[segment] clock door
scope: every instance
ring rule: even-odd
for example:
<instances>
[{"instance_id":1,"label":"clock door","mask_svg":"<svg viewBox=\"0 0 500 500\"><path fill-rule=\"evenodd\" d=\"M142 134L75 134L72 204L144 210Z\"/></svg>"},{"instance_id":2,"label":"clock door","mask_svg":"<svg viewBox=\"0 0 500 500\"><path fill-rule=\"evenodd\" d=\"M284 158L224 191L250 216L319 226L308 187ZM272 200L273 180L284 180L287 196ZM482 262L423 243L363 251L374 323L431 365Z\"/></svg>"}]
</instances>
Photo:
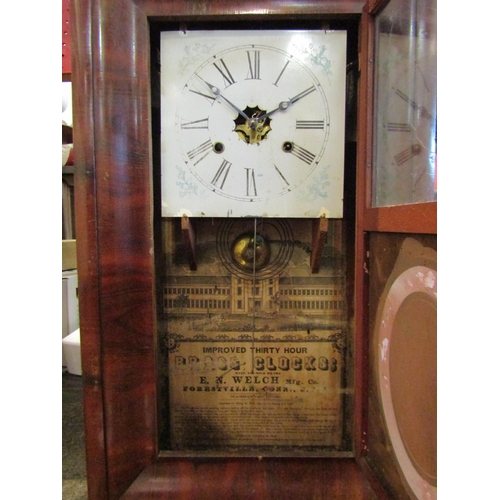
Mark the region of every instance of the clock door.
<instances>
[{"instance_id":1,"label":"clock door","mask_svg":"<svg viewBox=\"0 0 500 500\"><path fill-rule=\"evenodd\" d=\"M364 269L358 268L357 316L366 334L358 338L360 349L368 363L363 393L360 460L373 472L391 498L434 499L437 495L437 389L436 385L437 317L436 163L436 0L392 0L388 2L374 2L371 10L367 7L365 21L369 36L365 39L362 75L374 84L367 86L366 101L369 112L366 129L373 142L367 141L360 160L370 168L359 170L358 219L364 234L358 234L358 258Z\"/></svg>"},{"instance_id":2,"label":"clock door","mask_svg":"<svg viewBox=\"0 0 500 500\"><path fill-rule=\"evenodd\" d=\"M353 456L353 365L352 294L347 287L353 276L353 262L347 255L353 249L352 218L344 220L344 190L353 194L353 186L344 187L344 170L355 170L354 158L345 152L347 39L350 38L349 57L356 57L355 33L339 23L339 29L292 29L200 30L196 24L186 24L182 32L167 25L161 30L161 198L162 266L156 279L161 292L158 329L160 406L159 432L161 454L269 456L296 454L303 456ZM350 107L347 114L354 121L356 108ZM352 195L345 212L353 212Z\"/></svg>"}]
</instances>

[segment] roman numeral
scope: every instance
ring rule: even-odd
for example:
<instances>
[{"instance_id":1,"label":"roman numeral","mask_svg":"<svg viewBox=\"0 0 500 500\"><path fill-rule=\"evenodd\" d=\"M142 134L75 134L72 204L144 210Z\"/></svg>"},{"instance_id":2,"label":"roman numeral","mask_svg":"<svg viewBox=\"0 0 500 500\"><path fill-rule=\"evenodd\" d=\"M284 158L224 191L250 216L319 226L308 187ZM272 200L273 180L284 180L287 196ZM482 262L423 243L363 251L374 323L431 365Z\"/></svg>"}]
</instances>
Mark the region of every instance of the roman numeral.
<instances>
[{"instance_id":1,"label":"roman numeral","mask_svg":"<svg viewBox=\"0 0 500 500\"><path fill-rule=\"evenodd\" d=\"M314 129L323 130L324 128L324 120L296 120L296 129Z\"/></svg>"},{"instance_id":2,"label":"roman numeral","mask_svg":"<svg viewBox=\"0 0 500 500\"><path fill-rule=\"evenodd\" d=\"M418 144L414 144L394 156L394 159L398 167L402 165L407 161L414 156L418 155L421 151L421 146Z\"/></svg>"},{"instance_id":3,"label":"roman numeral","mask_svg":"<svg viewBox=\"0 0 500 500\"><path fill-rule=\"evenodd\" d=\"M250 77L246 79L260 79L260 51L247 51L248 62L249 68Z\"/></svg>"},{"instance_id":4,"label":"roman numeral","mask_svg":"<svg viewBox=\"0 0 500 500\"><path fill-rule=\"evenodd\" d=\"M309 165L314 161L315 156L314 154L299 146L295 144L293 144L293 146L290 152L299 159Z\"/></svg>"},{"instance_id":5,"label":"roman numeral","mask_svg":"<svg viewBox=\"0 0 500 500\"><path fill-rule=\"evenodd\" d=\"M289 186L289 183L282 173L275 164L274 167L279 176L284 182L287 185L285 186Z\"/></svg>"},{"instance_id":6,"label":"roman numeral","mask_svg":"<svg viewBox=\"0 0 500 500\"><path fill-rule=\"evenodd\" d=\"M277 86L279 81L281 78L287 67L290 62L289 59L286 63L278 76L277 80L275 81L274 85Z\"/></svg>"},{"instance_id":7,"label":"roman numeral","mask_svg":"<svg viewBox=\"0 0 500 500\"><path fill-rule=\"evenodd\" d=\"M188 158L192 160L196 157L205 153L205 154L198 159L195 164L195 165L200 162L203 158L205 158L212 149L212 144L210 140L207 140L207 141L201 144L197 147L187 153Z\"/></svg>"},{"instance_id":8,"label":"roman numeral","mask_svg":"<svg viewBox=\"0 0 500 500\"><path fill-rule=\"evenodd\" d=\"M212 184L220 189L223 189L226 180L232 164L226 160L223 160L214 177L211 182Z\"/></svg>"},{"instance_id":9,"label":"roman numeral","mask_svg":"<svg viewBox=\"0 0 500 500\"><path fill-rule=\"evenodd\" d=\"M235 81L225 63L222 58L220 61L221 67L220 67L214 62L213 64L214 66L222 76L224 81L225 87L235 83Z\"/></svg>"},{"instance_id":10,"label":"roman numeral","mask_svg":"<svg viewBox=\"0 0 500 500\"><path fill-rule=\"evenodd\" d=\"M246 196L257 196L257 192L255 180L255 176L254 169L252 168L245 168L246 172Z\"/></svg>"},{"instance_id":11,"label":"roman numeral","mask_svg":"<svg viewBox=\"0 0 500 500\"><path fill-rule=\"evenodd\" d=\"M403 132L411 132L411 128L410 124L404 123L388 123L387 125L387 129L388 131Z\"/></svg>"},{"instance_id":12,"label":"roman numeral","mask_svg":"<svg viewBox=\"0 0 500 500\"><path fill-rule=\"evenodd\" d=\"M181 119L181 129L185 130L200 129L208 129L208 118L204 118L206 119L203 119L187 122Z\"/></svg>"}]
</instances>

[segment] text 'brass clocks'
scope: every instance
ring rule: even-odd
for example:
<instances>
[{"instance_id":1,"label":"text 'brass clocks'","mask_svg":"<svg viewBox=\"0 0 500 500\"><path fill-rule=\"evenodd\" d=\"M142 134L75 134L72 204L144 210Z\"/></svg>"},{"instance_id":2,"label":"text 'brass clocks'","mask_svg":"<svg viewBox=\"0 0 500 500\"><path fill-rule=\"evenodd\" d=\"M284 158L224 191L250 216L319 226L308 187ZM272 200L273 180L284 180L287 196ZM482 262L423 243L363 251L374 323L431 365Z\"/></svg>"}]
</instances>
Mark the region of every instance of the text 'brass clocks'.
<instances>
[{"instance_id":1,"label":"text 'brass clocks'","mask_svg":"<svg viewBox=\"0 0 500 500\"><path fill-rule=\"evenodd\" d=\"M163 32L161 40L161 104L162 216L221 217L257 216L262 217L342 217L344 155L346 36L344 31L190 31L184 32Z\"/></svg>"}]
</instances>

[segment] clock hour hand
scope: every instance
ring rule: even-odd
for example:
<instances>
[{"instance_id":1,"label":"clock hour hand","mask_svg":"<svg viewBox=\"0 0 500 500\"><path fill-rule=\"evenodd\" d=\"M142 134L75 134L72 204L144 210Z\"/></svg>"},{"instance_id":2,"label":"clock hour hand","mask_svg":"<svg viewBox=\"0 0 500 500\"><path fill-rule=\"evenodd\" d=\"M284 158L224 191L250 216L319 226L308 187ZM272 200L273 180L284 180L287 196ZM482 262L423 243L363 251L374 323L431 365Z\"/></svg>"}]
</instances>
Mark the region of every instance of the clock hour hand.
<instances>
[{"instance_id":1,"label":"clock hour hand","mask_svg":"<svg viewBox=\"0 0 500 500\"><path fill-rule=\"evenodd\" d=\"M216 96L221 98L224 100L235 110L243 117L247 120L251 120L250 119L246 114L230 101L225 97L222 95L219 88L206 81L197 75L208 87L212 93Z\"/></svg>"},{"instance_id":2,"label":"clock hour hand","mask_svg":"<svg viewBox=\"0 0 500 500\"><path fill-rule=\"evenodd\" d=\"M289 106L291 102L292 101L283 101L279 103L278 107L269 112L259 116L251 119L250 122L250 126L251 128L255 128L259 122L262 122L267 118L279 110L286 110Z\"/></svg>"},{"instance_id":3,"label":"clock hour hand","mask_svg":"<svg viewBox=\"0 0 500 500\"><path fill-rule=\"evenodd\" d=\"M279 103L278 107L267 113L258 117L258 121L262 121L276 112L280 110L284 111L290 107L294 103L316 90L315 86L312 86L291 98L287 101L283 101Z\"/></svg>"},{"instance_id":4,"label":"clock hour hand","mask_svg":"<svg viewBox=\"0 0 500 500\"><path fill-rule=\"evenodd\" d=\"M293 104L304 97L308 95L316 90L316 88L314 85L293 97L289 100L289 104Z\"/></svg>"},{"instance_id":5,"label":"clock hour hand","mask_svg":"<svg viewBox=\"0 0 500 500\"><path fill-rule=\"evenodd\" d=\"M420 106L400 90L396 90L396 95L397 95L402 99L408 103L415 111L424 117L429 119L433 119L432 115L424 106Z\"/></svg>"}]
</instances>

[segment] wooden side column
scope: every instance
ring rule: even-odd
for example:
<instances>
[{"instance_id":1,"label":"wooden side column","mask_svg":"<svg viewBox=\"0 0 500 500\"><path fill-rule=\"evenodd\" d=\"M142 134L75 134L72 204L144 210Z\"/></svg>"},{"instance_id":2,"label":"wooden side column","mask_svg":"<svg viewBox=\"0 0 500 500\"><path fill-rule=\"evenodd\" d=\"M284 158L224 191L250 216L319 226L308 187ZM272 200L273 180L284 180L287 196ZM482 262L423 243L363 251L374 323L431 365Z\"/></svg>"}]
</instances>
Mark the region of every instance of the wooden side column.
<instances>
[{"instance_id":1,"label":"wooden side column","mask_svg":"<svg viewBox=\"0 0 500 500\"><path fill-rule=\"evenodd\" d=\"M72 74L74 98L75 194L76 231L79 277L80 321L87 461L88 497L92 500L114 500L120 498L132 482L157 457L156 386L155 360L156 338L155 283L153 247L151 136L151 124L149 24L142 11L133 2L120 0L81 0L71 3L72 21Z\"/></svg>"}]
</instances>

